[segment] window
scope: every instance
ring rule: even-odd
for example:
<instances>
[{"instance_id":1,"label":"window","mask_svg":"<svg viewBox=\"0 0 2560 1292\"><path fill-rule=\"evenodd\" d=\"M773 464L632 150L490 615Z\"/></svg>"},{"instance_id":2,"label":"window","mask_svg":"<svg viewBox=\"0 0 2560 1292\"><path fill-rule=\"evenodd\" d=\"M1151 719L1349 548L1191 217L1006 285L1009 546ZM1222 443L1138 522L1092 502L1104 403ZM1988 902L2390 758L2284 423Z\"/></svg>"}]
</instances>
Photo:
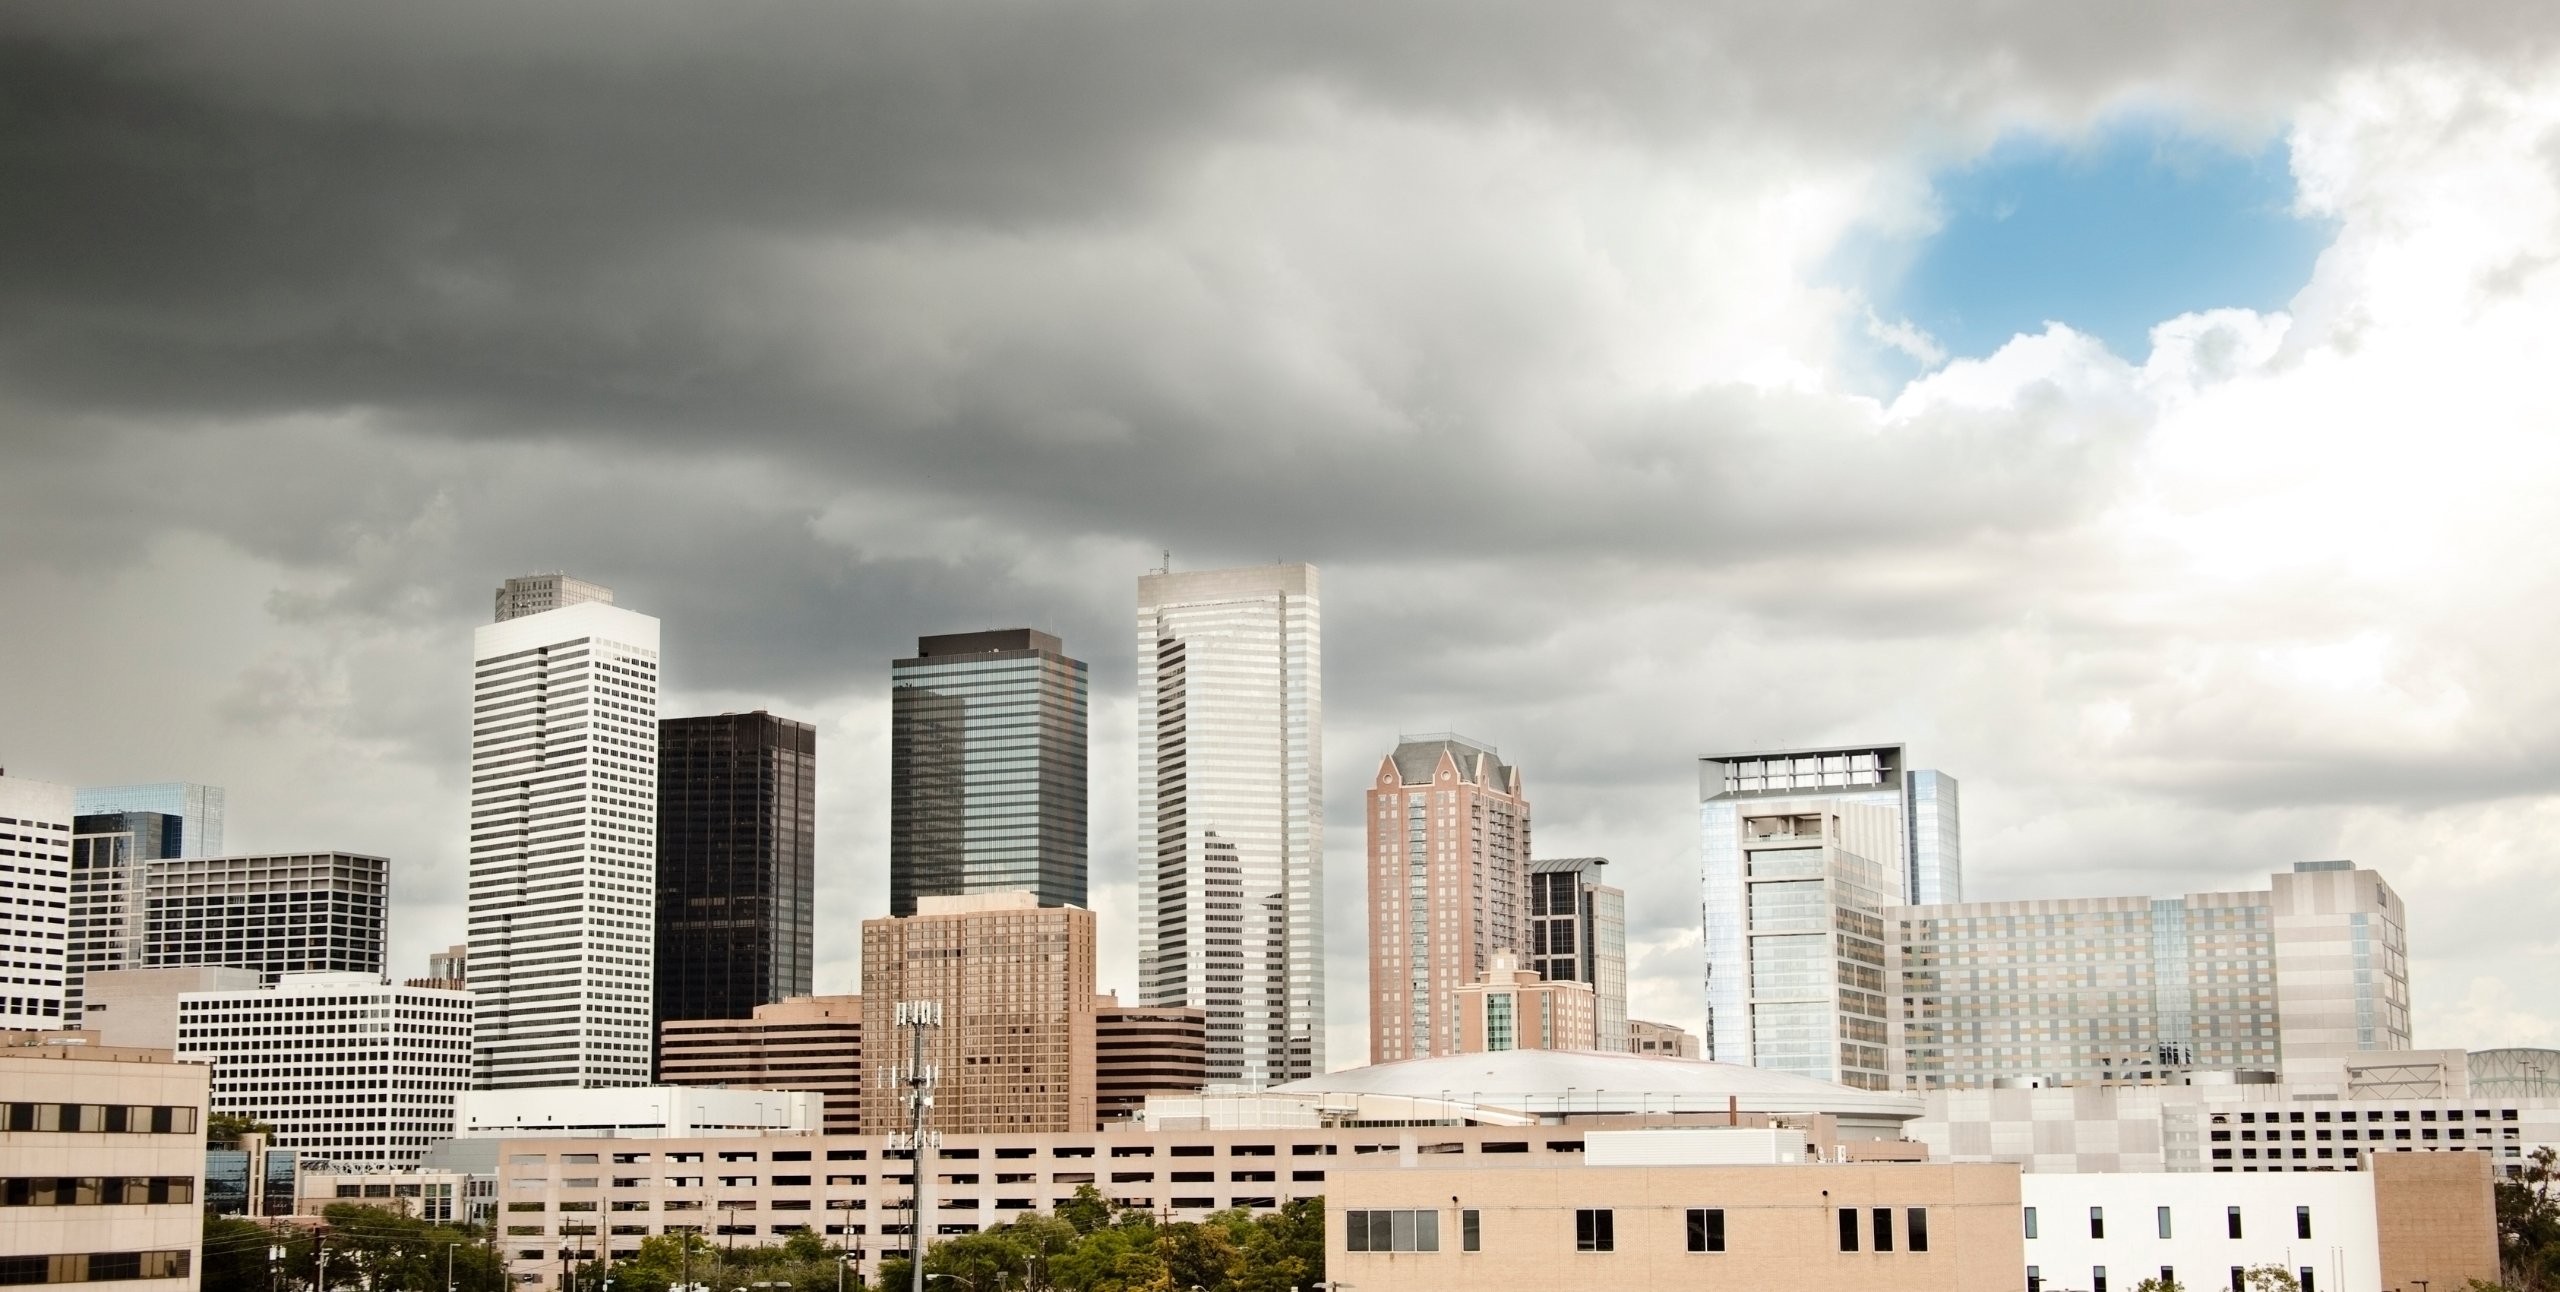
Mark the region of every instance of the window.
<instances>
[{"instance_id":1,"label":"window","mask_svg":"<svg viewBox=\"0 0 2560 1292\"><path fill-rule=\"evenodd\" d=\"M1873 1208L1873 1250L1880 1253L1891 1252L1894 1248L1894 1234L1891 1208Z\"/></svg>"},{"instance_id":2,"label":"window","mask_svg":"<svg viewBox=\"0 0 2560 1292\"><path fill-rule=\"evenodd\" d=\"M2023 1209L2024 1217L2024 1238L2031 1240L2038 1238L2038 1220L2037 1209L2031 1205Z\"/></svg>"},{"instance_id":3,"label":"window","mask_svg":"<svg viewBox=\"0 0 2560 1292\"><path fill-rule=\"evenodd\" d=\"M2299 1268L2299 1277L2297 1281L2300 1292L2316 1292L2315 1281L2315 1271L2313 1267L2305 1266Z\"/></svg>"},{"instance_id":4,"label":"window","mask_svg":"<svg viewBox=\"0 0 2560 1292\"><path fill-rule=\"evenodd\" d=\"M1687 1250L1693 1253L1723 1252L1725 1248L1725 1215L1722 1209L1691 1208L1686 1212Z\"/></svg>"},{"instance_id":5,"label":"window","mask_svg":"<svg viewBox=\"0 0 2560 1292\"><path fill-rule=\"evenodd\" d=\"M2157 1236L2161 1239L2169 1239L2173 1237L2171 1208L2167 1206L2158 1206L2156 1210Z\"/></svg>"},{"instance_id":6,"label":"window","mask_svg":"<svg viewBox=\"0 0 2560 1292\"><path fill-rule=\"evenodd\" d=\"M2296 1206L2296 1230L2298 1239L2310 1239L2312 1235L2311 1214L2309 1206Z\"/></svg>"},{"instance_id":7,"label":"window","mask_svg":"<svg viewBox=\"0 0 2560 1292\"><path fill-rule=\"evenodd\" d=\"M2104 1227L2103 1207L2093 1206L2089 1210L2089 1235L2091 1239L2101 1239L2105 1238Z\"/></svg>"},{"instance_id":8,"label":"window","mask_svg":"<svg viewBox=\"0 0 2560 1292\"><path fill-rule=\"evenodd\" d=\"M2236 1240L2243 1237L2243 1228L2241 1207L2231 1206L2226 1209L2226 1219L2227 1237Z\"/></svg>"},{"instance_id":9,"label":"window","mask_svg":"<svg viewBox=\"0 0 2560 1292\"><path fill-rule=\"evenodd\" d=\"M2026 1292L2042 1292L2042 1280L2039 1266L2029 1265L2026 1269Z\"/></svg>"},{"instance_id":10,"label":"window","mask_svg":"<svg viewBox=\"0 0 2560 1292\"><path fill-rule=\"evenodd\" d=\"M2232 1266L2230 1270L2230 1292L2246 1292L2245 1285L2245 1268L2240 1266Z\"/></svg>"},{"instance_id":11,"label":"window","mask_svg":"<svg viewBox=\"0 0 2560 1292\"><path fill-rule=\"evenodd\" d=\"M1438 1251L1438 1211L1429 1209L1346 1210L1346 1250L1387 1252L1402 1251Z\"/></svg>"},{"instance_id":12,"label":"window","mask_svg":"<svg viewBox=\"0 0 2560 1292\"><path fill-rule=\"evenodd\" d=\"M1461 1210L1461 1241L1462 1252L1481 1252L1481 1239L1480 1210L1471 1208Z\"/></svg>"},{"instance_id":13,"label":"window","mask_svg":"<svg viewBox=\"0 0 2560 1292\"><path fill-rule=\"evenodd\" d=\"M1858 1238L1858 1214L1854 1208L1842 1208L1838 1214L1839 1236L1839 1250L1843 1252L1855 1252L1860 1250Z\"/></svg>"},{"instance_id":14,"label":"window","mask_svg":"<svg viewBox=\"0 0 2560 1292\"><path fill-rule=\"evenodd\" d=\"M2106 1270L2105 1266L2096 1266L2092 1268L2091 1285L2091 1292L2107 1292L2108 1288Z\"/></svg>"},{"instance_id":15,"label":"window","mask_svg":"<svg viewBox=\"0 0 2560 1292\"><path fill-rule=\"evenodd\" d=\"M1576 1213L1576 1250L1583 1252L1609 1252L1614 1250L1614 1212L1608 1209L1578 1209Z\"/></svg>"},{"instance_id":16,"label":"window","mask_svg":"<svg viewBox=\"0 0 2560 1292\"><path fill-rule=\"evenodd\" d=\"M1929 1249L1927 1214L1926 1208L1915 1207L1906 1209L1906 1230L1907 1250L1916 1253L1926 1253Z\"/></svg>"},{"instance_id":17,"label":"window","mask_svg":"<svg viewBox=\"0 0 2560 1292\"><path fill-rule=\"evenodd\" d=\"M2170 1266L2161 1266L2159 1280L2162 1286L2167 1287L2176 1286L2174 1268Z\"/></svg>"}]
</instances>

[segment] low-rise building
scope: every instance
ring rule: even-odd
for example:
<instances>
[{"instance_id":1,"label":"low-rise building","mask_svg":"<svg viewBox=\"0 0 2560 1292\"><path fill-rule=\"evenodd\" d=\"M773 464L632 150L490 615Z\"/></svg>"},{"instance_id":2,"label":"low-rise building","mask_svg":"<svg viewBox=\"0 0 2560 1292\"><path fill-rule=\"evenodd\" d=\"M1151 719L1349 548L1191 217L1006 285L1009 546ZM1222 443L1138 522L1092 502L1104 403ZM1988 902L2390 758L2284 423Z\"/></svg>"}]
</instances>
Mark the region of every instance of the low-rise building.
<instances>
[{"instance_id":1,"label":"low-rise building","mask_svg":"<svg viewBox=\"0 0 2560 1292\"><path fill-rule=\"evenodd\" d=\"M84 984L85 998L82 1026L106 1045L174 1049L177 1043L180 995L191 992L252 991L264 983L264 975L254 969L213 966L113 969L89 973Z\"/></svg>"},{"instance_id":2,"label":"low-rise building","mask_svg":"<svg viewBox=\"0 0 2560 1292\"><path fill-rule=\"evenodd\" d=\"M1515 951L1493 951L1487 971L1476 981L1459 986L1448 996L1455 1023L1455 1053L1480 1053L1513 1050L1596 1050L1596 995L1590 983L1571 980L1546 980L1524 967Z\"/></svg>"},{"instance_id":3,"label":"low-rise building","mask_svg":"<svg viewBox=\"0 0 2560 1292\"><path fill-rule=\"evenodd\" d=\"M1651 1021L1630 1019L1628 1025L1627 1051L1634 1054L1695 1059L1700 1057L1699 1041L1696 1035L1673 1025Z\"/></svg>"},{"instance_id":4,"label":"low-rise building","mask_svg":"<svg viewBox=\"0 0 2560 1292\"><path fill-rule=\"evenodd\" d=\"M207 1070L198 1065L174 1062L169 1050L98 1046L60 1033L0 1032L0 1283L80 1284L137 1283L179 1291L196 1287L201 1251Z\"/></svg>"},{"instance_id":5,"label":"low-rise building","mask_svg":"<svg viewBox=\"0 0 2560 1292\"><path fill-rule=\"evenodd\" d=\"M863 1009L859 995L801 996L755 1007L747 1019L668 1019L660 1024L659 1080L672 1085L815 1092L823 1098L823 1129L832 1134L856 1134L861 1128L863 1069Z\"/></svg>"},{"instance_id":6,"label":"low-rise building","mask_svg":"<svg viewBox=\"0 0 2560 1292\"><path fill-rule=\"evenodd\" d=\"M752 1136L775 1133L814 1134L820 1129L822 1098L811 1092L660 1085L637 1087L536 1087L470 1091L461 1102L459 1138L480 1139L525 1136L600 1138L663 1138Z\"/></svg>"},{"instance_id":7,"label":"low-rise building","mask_svg":"<svg viewBox=\"0 0 2560 1292\"><path fill-rule=\"evenodd\" d=\"M287 972L271 986L183 993L178 998L177 1053L182 1060L213 1065L213 1110L250 1116L274 1128L274 1145L343 1164L414 1165L432 1143L456 1134L458 1100L470 1085L474 1003L467 992L393 985L372 972Z\"/></svg>"}]
</instances>

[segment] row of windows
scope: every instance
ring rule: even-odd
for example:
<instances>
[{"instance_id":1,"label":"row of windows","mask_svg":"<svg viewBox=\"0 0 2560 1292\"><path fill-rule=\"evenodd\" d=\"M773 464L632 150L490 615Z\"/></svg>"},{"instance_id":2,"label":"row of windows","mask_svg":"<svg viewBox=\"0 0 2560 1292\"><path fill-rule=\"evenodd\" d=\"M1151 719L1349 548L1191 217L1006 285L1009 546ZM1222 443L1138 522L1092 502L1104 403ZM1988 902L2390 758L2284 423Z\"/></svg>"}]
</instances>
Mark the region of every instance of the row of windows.
<instances>
[{"instance_id":1,"label":"row of windows","mask_svg":"<svg viewBox=\"0 0 2560 1292\"><path fill-rule=\"evenodd\" d=\"M1356 1209L1345 1212L1346 1250L1356 1252L1435 1252L1441 1250L1440 1215L1436 1209ZM1692 1253L1721 1253L1727 1249L1726 1212L1721 1208L1688 1208L1684 1216L1685 1250ZM1605 1253L1615 1251L1614 1208L1582 1208L1575 1212L1575 1251ZM1896 1250L1894 1208L1873 1208L1871 1225L1866 1229L1875 1253ZM1927 1210L1916 1207L1903 1209L1904 1249L1913 1252L1929 1251ZM1459 1251L1482 1251L1481 1211L1473 1207L1458 1210ZM1839 1212L1841 1251L1861 1251L1861 1211L1852 1207Z\"/></svg>"},{"instance_id":2,"label":"row of windows","mask_svg":"<svg viewBox=\"0 0 2560 1292\"><path fill-rule=\"evenodd\" d=\"M2298 1205L2294 1210L2294 1227L2297 1240L2309 1240L2313 1235L2311 1207ZM2167 1205L2154 1208L2157 1238L2168 1239L2173 1237L2173 1209ZM2235 1205L2226 1207L2226 1237L2236 1240L2244 1236L2242 1208ZM2104 1206L2091 1206L2088 1210L2088 1236L2092 1239L2106 1238ZM2031 1240L2039 1238L2039 1208L2030 1206L2023 1209L2023 1237Z\"/></svg>"},{"instance_id":3,"label":"row of windows","mask_svg":"<svg viewBox=\"0 0 2560 1292\"><path fill-rule=\"evenodd\" d=\"M105 1105L15 1102L0 1106L0 1131L190 1134L196 1131L197 1110L190 1106Z\"/></svg>"},{"instance_id":4,"label":"row of windows","mask_svg":"<svg viewBox=\"0 0 2560 1292\"><path fill-rule=\"evenodd\" d=\"M2296 1282L2300 1292L2317 1292L2315 1267L2299 1267ZM2044 1292L2044 1278L2040 1266L2030 1264L2026 1269L2026 1292ZM2089 1292L2109 1292L2108 1273L2106 1266L2093 1266ZM2240 1266L2232 1266L2229 1270L2231 1292L2246 1292L2247 1270ZM2174 1267L2159 1267L2158 1282L2161 1286L2182 1287L2176 1281Z\"/></svg>"},{"instance_id":5,"label":"row of windows","mask_svg":"<svg viewBox=\"0 0 2560 1292\"><path fill-rule=\"evenodd\" d=\"M193 1203L196 1182L190 1177L0 1177L0 1207L115 1205Z\"/></svg>"},{"instance_id":6,"label":"row of windows","mask_svg":"<svg viewBox=\"0 0 2560 1292\"><path fill-rule=\"evenodd\" d=\"M0 1256L0 1286L187 1278L190 1273L190 1253L183 1250Z\"/></svg>"}]
</instances>

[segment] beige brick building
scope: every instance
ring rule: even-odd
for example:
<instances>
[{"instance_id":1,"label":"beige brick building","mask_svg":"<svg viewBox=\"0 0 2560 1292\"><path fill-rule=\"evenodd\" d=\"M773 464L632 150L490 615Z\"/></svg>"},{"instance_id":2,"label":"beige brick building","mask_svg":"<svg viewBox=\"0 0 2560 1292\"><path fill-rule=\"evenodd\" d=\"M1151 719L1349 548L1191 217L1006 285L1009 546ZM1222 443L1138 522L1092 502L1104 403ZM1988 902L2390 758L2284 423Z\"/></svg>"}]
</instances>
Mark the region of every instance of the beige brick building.
<instances>
[{"instance_id":1,"label":"beige brick building","mask_svg":"<svg viewBox=\"0 0 2560 1292\"><path fill-rule=\"evenodd\" d=\"M1526 929L1530 815L1518 768L1503 764L1494 750L1456 736L1405 739L1381 764L1367 797L1370 913L1371 1062L1378 1063L1462 1052L1455 994L1488 971L1493 953L1519 950Z\"/></svg>"},{"instance_id":2,"label":"beige brick building","mask_svg":"<svg viewBox=\"0 0 2560 1292\"><path fill-rule=\"evenodd\" d=\"M1747 1288L1757 1292L1875 1288L2008 1292L2025 1285L2018 1172L2013 1166L1907 1164L1589 1166L1532 1156L1525 1163L1370 1160L1333 1171L1327 1190L1327 1277L1365 1292L1442 1292L1450 1288Z\"/></svg>"},{"instance_id":3,"label":"beige brick building","mask_svg":"<svg viewBox=\"0 0 2560 1292\"><path fill-rule=\"evenodd\" d=\"M946 1134L1085 1130L1096 1124L1096 927L1093 912L1073 907L1041 907L1028 891L919 898L917 915L864 921L861 980L873 1015L886 1020L895 1001L934 1001L944 1008L944 1025L932 1033L928 1059L939 1067L931 1127ZM903 1124L904 1091L885 1075L908 1060L908 1038L883 1025L870 1028L864 1042L871 1059L863 1086L863 1126L887 1128Z\"/></svg>"},{"instance_id":4,"label":"beige brick building","mask_svg":"<svg viewBox=\"0 0 2560 1292\"><path fill-rule=\"evenodd\" d=\"M200 1262L209 1067L174 1062L170 1050L65 1043L77 1034L0 1031L0 1272L0 1282L184 1290L196 1287Z\"/></svg>"},{"instance_id":5,"label":"beige brick building","mask_svg":"<svg viewBox=\"0 0 2560 1292\"><path fill-rule=\"evenodd\" d=\"M1480 1053L1519 1049L1596 1050L1596 996L1591 984L1572 981L1549 981L1522 967L1516 952L1495 951L1488 969L1479 981L1461 987L1451 994L1458 1024L1457 1053Z\"/></svg>"}]
</instances>

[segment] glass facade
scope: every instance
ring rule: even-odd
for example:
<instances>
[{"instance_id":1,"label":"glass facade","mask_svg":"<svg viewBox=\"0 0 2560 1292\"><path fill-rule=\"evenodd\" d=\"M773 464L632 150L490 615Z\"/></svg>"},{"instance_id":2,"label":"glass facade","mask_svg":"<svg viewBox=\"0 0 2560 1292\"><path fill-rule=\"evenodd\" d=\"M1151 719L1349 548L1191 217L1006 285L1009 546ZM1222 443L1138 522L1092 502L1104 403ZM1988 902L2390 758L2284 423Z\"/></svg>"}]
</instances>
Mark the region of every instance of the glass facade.
<instances>
[{"instance_id":1,"label":"glass facade","mask_svg":"<svg viewBox=\"0 0 2560 1292\"><path fill-rule=\"evenodd\" d=\"M181 856L185 818L138 810L75 817L72 845L69 930L65 980L64 1027L82 1026L86 975L134 967L142 962L138 908L142 886L142 862Z\"/></svg>"},{"instance_id":2,"label":"glass facade","mask_svg":"<svg viewBox=\"0 0 2560 1292\"><path fill-rule=\"evenodd\" d=\"M1211 1082L1281 1082L1325 1071L1321 642L1318 574L1311 565L1286 565L1147 575L1140 579L1137 630L1139 719L1140 994L1149 1005L1191 1005L1207 1010Z\"/></svg>"},{"instance_id":3,"label":"glass facade","mask_svg":"<svg viewBox=\"0 0 2560 1292\"><path fill-rule=\"evenodd\" d=\"M1961 902L1961 856L1959 799L1956 779L1942 772L1924 769L1907 773L1908 828L1906 854L1909 861L1906 888L1910 905Z\"/></svg>"},{"instance_id":4,"label":"glass facade","mask_svg":"<svg viewBox=\"0 0 2560 1292\"><path fill-rule=\"evenodd\" d=\"M1585 982L1595 989L1595 1049L1621 1051L1629 1047L1624 893L1598 881L1605 858L1542 859L1531 863L1529 881L1529 926L1524 964L1544 980Z\"/></svg>"},{"instance_id":5,"label":"glass facade","mask_svg":"<svg viewBox=\"0 0 2560 1292\"><path fill-rule=\"evenodd\" d=\"M1064 654L1058 639L1029 629L922 638L917 657L897 661L892 671L891 915L913 915L918 897L1011 891L1031 891L1045 907L1088 905L1087 779L1089 690L1087 665Z\"/></svg>"},{"instance_id":6,"label":"glass facade","mask_svg":"<svg viewBox=\"0 0 2560 1292\"><path fill-rule=\"evenodd\" d=\"M657 944L654 1010L656 1021L747 1018L756 1006L810 994L813 985L815 729L809 724L760 712L670 719L659 722L657 868Z\"/></svg>"},{"instance_id":7,"label":"glass facade","mask_svg":"<svg viewBox=\"0 0 2560 1292\"><path fill-rule=\"evenodd\" d=\"M224 787L181 782L78 788L75 797L75 813L80 816L103 816L132 813L157 814L175 821L175 829L151 855L164 857L220 855L223 848L225 796Z\"/></svg>"}]
</instances>

